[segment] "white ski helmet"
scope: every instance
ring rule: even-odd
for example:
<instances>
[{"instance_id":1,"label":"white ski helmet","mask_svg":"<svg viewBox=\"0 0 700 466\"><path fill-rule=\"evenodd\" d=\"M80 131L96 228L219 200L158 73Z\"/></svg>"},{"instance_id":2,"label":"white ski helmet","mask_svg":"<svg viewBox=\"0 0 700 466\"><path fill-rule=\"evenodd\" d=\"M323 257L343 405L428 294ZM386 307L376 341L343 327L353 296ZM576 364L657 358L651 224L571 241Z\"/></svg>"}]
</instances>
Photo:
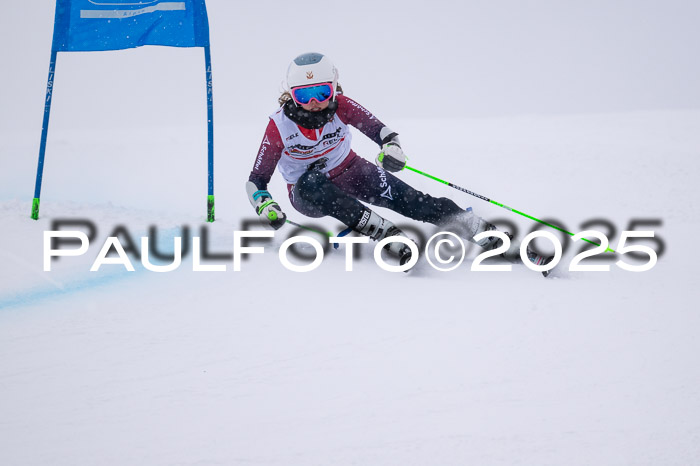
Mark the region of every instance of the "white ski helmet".
<instances>
[{"instance_id":1,"label":"white ski helmet","mask_svg":"<svg viewBox=\"0 0 700 466\"><path fill-rule=\"evenodd\" d=\"M305 53L297 57L290 63L287 73L287 85L289 90L295 87L330 82L333 87L333 101L337 91L338 73L337 69L329 58L321 53Z\"/></svg>"}]
</instances>

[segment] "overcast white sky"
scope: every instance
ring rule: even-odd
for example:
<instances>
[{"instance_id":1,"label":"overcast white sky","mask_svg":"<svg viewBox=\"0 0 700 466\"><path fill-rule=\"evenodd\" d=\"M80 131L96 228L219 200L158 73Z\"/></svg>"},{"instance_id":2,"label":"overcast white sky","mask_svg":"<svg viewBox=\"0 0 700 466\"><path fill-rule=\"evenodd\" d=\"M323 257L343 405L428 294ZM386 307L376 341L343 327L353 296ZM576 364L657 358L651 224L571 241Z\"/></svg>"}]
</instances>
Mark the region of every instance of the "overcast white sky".
<instances>
[{"instance_id":1,"label":"overcast white sky","mask_svg":"<svg viewBox=\"0 0 700 466\"><path fill-rule=\"evenodd\" d=\"M603 112L689 108L700 108L700 2L692 0L492 1L349 1L337 3L310 1L253 1L208 0L214 71L215 122L263 120L272 112L288 62L297 54L312 50L328 54L337 64L346 93L386 120L401 117L441 117ZM129 51L59 54L52 127L86 127L106 125L185 124L200 121L204 114L204 68L201 50L149 47ZM4 130L40 130L55 6L54 0L4 2L0 25L1 52L0 97L3 103L0 124Z\"/></svg>"}]
</instances>

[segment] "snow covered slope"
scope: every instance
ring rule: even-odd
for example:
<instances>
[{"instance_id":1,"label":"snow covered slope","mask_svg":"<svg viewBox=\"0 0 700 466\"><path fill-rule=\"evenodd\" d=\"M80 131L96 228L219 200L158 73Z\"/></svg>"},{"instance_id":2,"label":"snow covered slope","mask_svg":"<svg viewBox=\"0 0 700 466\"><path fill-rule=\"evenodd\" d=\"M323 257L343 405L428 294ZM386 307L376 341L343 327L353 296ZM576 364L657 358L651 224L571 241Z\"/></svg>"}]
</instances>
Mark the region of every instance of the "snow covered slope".
<instances>
[{"instance_id":1,"label":"snow covered slope","mask_svg":"<svg viewBox=\"0 0 700 466\"><path fill-rule=\"evenodd\" d=\"M150 142L182 165L162 168L164 184L151 175L161 169L145 136L121 147L110 144L110 133L54 134L54 165L48 165L41 220L29 220L32 160L11 163L22 179L3 173L0 327L1 454L3 464L444 464L692 464L699 456L700 412L695 269L692 232L698 231L698 207L687 200L697 197L700 111L676 111L633 114L398 122L413 165L536 216L561 219L575 232L581 222L601 216L623 230L631 218L662 219L662 226L653 228L667 247L655 268L640 274L615 268L607 273L558 271L549 281L519 265L510 272L470 272L474 250L460 269L442 274L421 263L412 275L380 271L366 247L353 272L344 272L344 250L330 252L318 270L304 274L284 270L275 252L286 235L282 229L265 254L253 256L235 273L227 260L228 272L191 272L191 254L178 271L163 274L108 265L93 274L87 271L109 232L121 224L137 239L156 224L162 247L187 224L197 235L203 219L202 189L187 181L198 168L187 166L191 140L181 131L165 128ZM218 220L208 227L212 252L232 252L232 234L251 213L242 189L260 133L252 127L221 128L222 138L239 136L249 151L219 158ZM99 235L84 258L60 258L48 273L42 271L42 235L54 219L92 219ZM436 194L449 195L486 217L511 218L524 234L532 227L528 221L409 172L400 177ZM459 152L447 143L420 137L445 128L466 135ZM14 148L3 146L3 165L13 150L31 153L32 143ZM115 154L98 162L91 156L97 147ZM282 197L282 205L298 222L303 220ZM375 152L358 140L357 148L368 157ZM271 192L284 193L281 180L276 177ZM332 222L315 221L333 232L340 227ZM111 174L91 181L90 171Z\"/></svg>"}]
</instances>

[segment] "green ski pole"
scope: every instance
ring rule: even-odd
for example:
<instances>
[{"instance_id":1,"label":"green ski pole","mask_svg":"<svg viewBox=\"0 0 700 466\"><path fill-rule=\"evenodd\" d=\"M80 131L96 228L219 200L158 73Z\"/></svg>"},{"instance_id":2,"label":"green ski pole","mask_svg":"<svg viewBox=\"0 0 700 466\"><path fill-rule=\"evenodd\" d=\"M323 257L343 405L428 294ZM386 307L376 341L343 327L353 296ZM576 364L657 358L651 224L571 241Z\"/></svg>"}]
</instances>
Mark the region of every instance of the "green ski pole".
<instances>
[{"instance_id":1,"label":"green ski pole","mask_svg":"<svg viewBox=\"0 0 700 466\"><path fill-rule=\"evenodd\" d=\"M550 223L544 221L520 211L508 206L466 189L421 171L409 166L405 166L405 168L439 182L478 198L498 206L552 228L562 232L571 236L574 236L574 234ZM599 246L601 245L582 237L582 240L594 245ZM612 249L607 247L606 252L616 252Z\"/></svg>"}]
</instances>

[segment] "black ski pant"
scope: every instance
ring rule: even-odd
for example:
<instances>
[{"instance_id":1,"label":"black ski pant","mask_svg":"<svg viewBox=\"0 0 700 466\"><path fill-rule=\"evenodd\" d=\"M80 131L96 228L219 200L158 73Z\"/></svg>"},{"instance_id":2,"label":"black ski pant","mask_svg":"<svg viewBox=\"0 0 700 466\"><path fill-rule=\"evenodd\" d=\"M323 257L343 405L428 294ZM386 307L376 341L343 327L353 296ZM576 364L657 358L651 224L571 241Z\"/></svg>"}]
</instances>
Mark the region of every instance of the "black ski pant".
<instances>
[{"instance_id":1,"label":"black ski pant","mask_svg":"<svg viewBox=\"0 0 700 466\"><path fill-rule=\"evenodd\" d=\"M290 191L290 200L295 209L306 216L315 217L331 216L353 229L360 220L366 208L360 201L390 209L409 218L438 225L446 222L452 216L465 211L448 198L436 198L417 190L390 173L360 157L356 157L354 161L342 172L330 179L318 170L311 170L304 173Z\"/></svg>"}]
</instances>

